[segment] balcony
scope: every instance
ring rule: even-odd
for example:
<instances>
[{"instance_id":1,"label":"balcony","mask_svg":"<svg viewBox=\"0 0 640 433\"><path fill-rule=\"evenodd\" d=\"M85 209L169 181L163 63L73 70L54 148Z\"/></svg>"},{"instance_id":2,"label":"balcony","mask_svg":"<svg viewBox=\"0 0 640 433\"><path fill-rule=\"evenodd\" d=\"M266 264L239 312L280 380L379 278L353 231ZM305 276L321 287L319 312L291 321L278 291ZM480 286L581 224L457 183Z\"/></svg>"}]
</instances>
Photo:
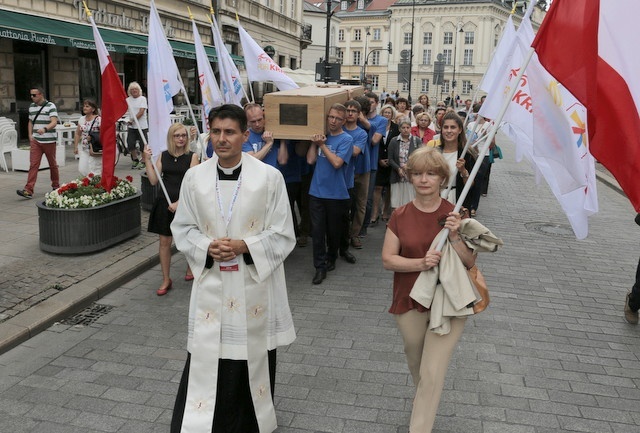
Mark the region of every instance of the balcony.
<instances>
[{"instance_id":1,"label":"balcony","mask_svg":"<svg viewBox=\"0 0 640 433\"><path fill-rule=\"evenodd\" d=\"M301 39L300 43L303 50L309 46L312 42L312 26L311 24L303 23L301 27Z\"/></svg>"}]
</instances>

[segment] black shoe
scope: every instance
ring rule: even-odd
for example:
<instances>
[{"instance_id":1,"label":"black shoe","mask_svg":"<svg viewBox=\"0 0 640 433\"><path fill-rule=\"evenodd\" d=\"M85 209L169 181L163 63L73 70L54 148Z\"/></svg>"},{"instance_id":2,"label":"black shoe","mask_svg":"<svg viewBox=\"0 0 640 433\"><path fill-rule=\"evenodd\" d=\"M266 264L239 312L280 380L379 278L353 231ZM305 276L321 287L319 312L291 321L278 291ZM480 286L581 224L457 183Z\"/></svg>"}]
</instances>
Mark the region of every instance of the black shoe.
<instances>
[{"instance_id":1,"label":"black shoe","mask_svg":"<svg viewBox=\"0 0 640 433\"><path fill-rule=\"evenodd\" d=\"M327 271L331 271L335 270L336 266L335 265L335 261L328 261L326 265L326 269Z\"/></svg>"},{"instance_id":2,"label":"black shoe","mask_svg":"<svg viewBox=\"0 0 640 433\"><path fill-rule=\"evenodd\" d=\"M638 310L632 310L629 304L630 302L631 292L629 292L625 298L624 313L626 321L631 324L638 324L639 320L639 315Z\"/></svg>"},{"instance_id":3,"label":"black shoe","mask_svg":"<svg viewBox=\"0 0 640 433\"><path fill-rule=\"evenodd\" d=\"M322 282L326 277L326 271L322 269L317 269L315 275L312 280L312 284L317 285L322 283Z\"/></svg>"},{"instance_id":4,"label":"black shoe","mask_svg":"<svg viewBox=\"0 0 640 433\"><path fill-rule=\"evenodd\" d=\"M31 199L33 198L33 193L30 192L25 189L21 190L18 190L16 191L17 195L18 195L24 198Z\"/></svg>"},{"instance_id":5,"label":"black shoe","mask_svg":"<svg viewBox=\"0 0 640 433\"><path fill-rule=\"evenodd\" d=\"M340 256L347 262L351 264L355 264L357 260L355 256L351 253L349 251L345 251L341 253L340 252Z\"/></svg>"}]
</instances>

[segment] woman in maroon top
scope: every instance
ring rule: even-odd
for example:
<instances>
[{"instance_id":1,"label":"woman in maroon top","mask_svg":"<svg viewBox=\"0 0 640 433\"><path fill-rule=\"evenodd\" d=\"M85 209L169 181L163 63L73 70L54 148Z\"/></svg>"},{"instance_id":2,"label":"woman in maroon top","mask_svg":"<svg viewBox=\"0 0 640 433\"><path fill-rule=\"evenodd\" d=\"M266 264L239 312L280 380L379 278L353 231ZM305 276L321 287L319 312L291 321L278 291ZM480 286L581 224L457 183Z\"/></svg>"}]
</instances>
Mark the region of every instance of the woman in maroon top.
<instances>
[{"instance_id":1,"label":"woman in maroon top","mask_svg":"<svg viewBox=\"0 0 640 433\"><path fill-rule=\"evenodd\" d=\"M420 272L433 268L439 264L441 255L438 251L428 249L443 226L449 229L449 241L466 267L471 268L475 262L475 256L459 236L461 214L453 212L454 205L440 197L440 191L447 185L450 174L448 164L439 152L427 147L416 150L410 155L406 168L415 191L415 199L394 211L388 224L382 251L382 258L385 269L394 271L393 300L389 312L394 315L404 341L404 348L408 364L416 389L409 430L413 433L431 433L450 358L463 330L466 318L451 318L451 332L445 335L438 335L428 330L430 311L408 296Z\"/></svg>"}]
</instances>

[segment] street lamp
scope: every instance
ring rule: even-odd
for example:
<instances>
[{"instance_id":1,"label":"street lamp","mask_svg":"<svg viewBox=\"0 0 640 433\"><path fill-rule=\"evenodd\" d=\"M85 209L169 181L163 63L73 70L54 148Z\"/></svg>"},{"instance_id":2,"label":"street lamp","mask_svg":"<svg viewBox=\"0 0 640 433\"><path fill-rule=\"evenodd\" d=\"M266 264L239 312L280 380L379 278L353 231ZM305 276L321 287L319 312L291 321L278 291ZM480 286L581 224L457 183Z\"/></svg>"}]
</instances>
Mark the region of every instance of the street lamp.
<instances>
[{"instance_id":1,"label":"street lamp","mask_svg":"<svg viewBox=\"0 0 640 433\"><path fill-rule=\"evenodd\" d=\"M389 42L387 48L379 48L373 49L368 53L366 55L364 64L363 75L364 76L363 81L362 79L364 85L365 84L366 78L366 67L368 64L369 57L372 53L382 51L388 51L390 55L392 52L392 44L393 43Z\"/></svg>"},{"instance_id":2,"label":"street lamp","mask_svg":"<svg viewBox=\"0 0 640 433\"><path fill-rule=\"evenodd\" d=\"M409 107L411 107L412 101L411 93L412 73L413 50L414 42L414 32L415 10L415 0L412 0L412 9L411 32L411 41L409 61L409 66L408 89L408 97L407 99L409 103Z\"/></svg>"},{"instance_id":3,"label":"street lamp","mask_svg":"<svg viewBox=\"0 0 640 433\"><path fill-rule=\"evenodd\" d=\"M361 83L366 86L366 69L368 58L367 54L368 42L368 36L370 36L370 27L365 27L366 34L365 35L365 43L364 47L365 61L362 68L361 75L362 73L361 79Z\"/></svg>"},{"instance_id":4,"label":"street lamp","mask_svg":"<svg viewBox=\"0 0 640 433\"><path fill-rule=\"evenodd\" d=\"M458 34L464 32L463 28L459 25L463 23L459 23L456 27L458 29L455 35L454 49L453 60L453 74L451 86L451 94L450 103L451 107L455 107L454 103L455 97L456 77L455 79L456 70L457 50Z\"/></svg>"},{"instance_id":5,"label":"street lamp","mask_svg":"<svg viewBox=\"0 0 640 433\"><path fill-rule=\"evenodd\" d=\"M329 61L330 37L331 18L333 14L332 8L333 0L327 0L326 5L326 36L325 47L324 70L324 75L323 80L326 85L330 80L330 76L329 72L330 68Z\"/></svg>"}]
</instances>

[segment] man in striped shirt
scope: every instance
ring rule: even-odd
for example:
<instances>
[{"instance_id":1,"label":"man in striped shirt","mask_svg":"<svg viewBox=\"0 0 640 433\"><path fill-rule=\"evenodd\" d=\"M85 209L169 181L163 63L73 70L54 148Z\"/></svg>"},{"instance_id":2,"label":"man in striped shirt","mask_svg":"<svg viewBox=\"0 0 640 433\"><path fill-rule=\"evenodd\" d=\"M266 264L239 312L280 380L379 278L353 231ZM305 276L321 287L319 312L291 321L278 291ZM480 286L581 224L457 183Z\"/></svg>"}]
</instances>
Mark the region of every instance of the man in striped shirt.
<instances>
[{"instance_id":1,"label":"man in striped shirt","mask_svg":"<svg viewBox=\"0 0 640 433\"><path fill-rule=\"evenodd\" d=\"M56 157L56 146L57 134L55 130L58 120L58 115L56 106L52 102L46 101L43 88L32 88L30 91L30 96L32 100L29 111L28 135L30 142L30 164L27 183L23 190L17 190L17 194L22 197L30 199L33 197L33 193L42 156L44 154L49 162L51 181L51 186L55 189L59 187L59 172Z\"/></svg>"}]
</instances>

